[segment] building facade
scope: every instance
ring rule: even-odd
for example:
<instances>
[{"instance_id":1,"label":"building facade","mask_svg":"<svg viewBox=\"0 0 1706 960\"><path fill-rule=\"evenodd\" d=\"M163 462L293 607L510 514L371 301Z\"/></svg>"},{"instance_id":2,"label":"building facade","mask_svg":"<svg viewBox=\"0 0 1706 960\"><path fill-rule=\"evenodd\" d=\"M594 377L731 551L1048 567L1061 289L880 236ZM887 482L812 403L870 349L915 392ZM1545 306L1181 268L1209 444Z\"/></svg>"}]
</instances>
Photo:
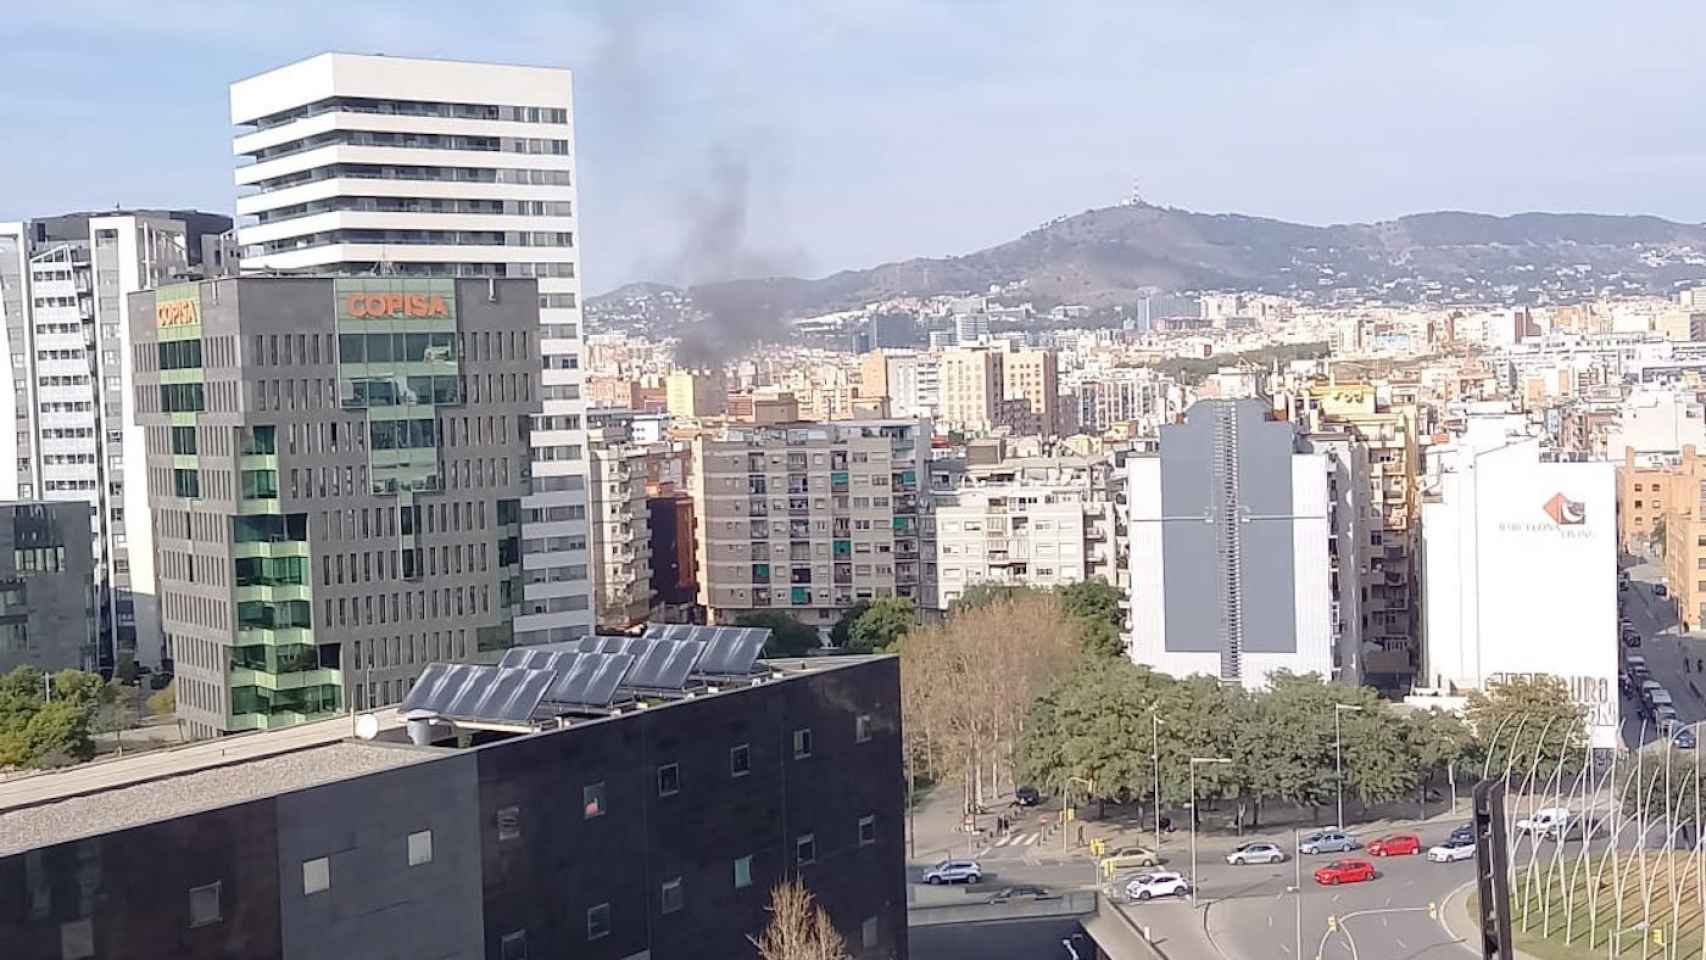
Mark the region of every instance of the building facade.
<instances>
[{"instance_id":1,"label":"building facade","mask_svg":"<svg viewBox=\"0 0 1706 960\"><path fill-rule=\"evenodd\" d=\"M10 960L57 960L116 956L277 960L389 957L497 960L531 957L675 960L752 956L772 887L797 878L810 890L859 960L905 960L908 955L898 670L893 658L865 658L766 673L758 680L528 735L482 733L473 748L409 744L388 711L375 740L351 740L345 719L246 739L233 755L177 751L168 777L132 771L132 759L104 765L101 781L23 808L0 796L0 938ZM32 777L39 798L53 783Z\"/></svg>"},{"instance_id":2,"label":"building facade","mask_svg":"<svg viewBox=\"0 0 1706 960\"><path fill-rule=\"evenodd\" d=\"M1335 649L1330 572L1329 463L1325 453L1300 453L1293 424L1268 420L1266 403L1256 400L1203 400L1190 407L1182 423L1162 427L1158 455L1127 460L1133 659L1175 676L1205 674L1259 688L1273 671L1311 672L1354 683L1355 650L1341 638Z\"/></svg>"},{"instance_id":3,"label":"building facade","mask_svg":"<svg viewBox=\"0 0 1706 960\"><path fill-rule=\"evenodd\" d=\"M93 566L91 543L84 530L87 513L81 503L62 501L47 503L0 503L0 674L25 665L44 672L83 668L96 644L100 592Z\"/></svg>"},{"instance_id":4,"label":"building facade","mask_svg":"<svg viewBox=\"0 0 1706 960\"><path fill-rule=\"evenodd\" d=\"M927 489L930 421L890 419L764 427L733 427L694 440L690 481L695 511L699 598L712 623L728 623L743 615L779 610L807 624L826 628L856 603L883 596L910 597L921 609L936 606L935 528Z\"/></svg>"},{"instance_id":5,"label":"building facade","mask_svg":"<svg viewBox=\"0 0 1706 960\"><path fill-rule=\"evenodd\" d=\"M566 639L590 632L594 617L589 581L569 577L569 571L589 565L586 522L563 517L588 503L583 414L572 82L568 70L378 56L323 54L232 84L230 95L234 155L245 160L236 169L243 270L343 275L460 278L530 278L537 281L536 355L541 408L529 436L535 450L530 491L523 504L530 578L516 632L522 643Z\"/></svg>"},{"instance_id":6,"label":"building facade","mask_svg":"<svg viewBox=\"0 0 1706 960\"><path fill-rule=\"evenodd\" d=\"M1616 474L1617 492L1618 539L1620 550L1630 555L1648 557L1663 553L1667 546L1666 530L1673 488L1690 480L1690 472L1680 469L1684 462L1682 455L1638 455L1634 449L1626 449L1623 462L1618 465ZM1688 550L1686 542L1679 545Z\"/></svg>"},{"instance_id":7,"label":"building facade","mask_svg":"<svg viewBox=\"0 0 1706 960\"><path fill-rule=\"evenodd\" d=\"M1052 350L1009 351L1003 358L1004 399L1021 401L1026 412L1024 429L1014 431L1026 435L1050 437L1061 434L1060 391L1057 354Z\"/></svg>"},{"instance_id":8,"label":"building facade","mask_svg":"<svg viewBox=\"0 0 1706 960\"><path fill-rule=\"evenodd\" d=\"M153 532L148 522L141 433L130 405L128 294L201 269L204 241L230 228L230 218L193 211L135 211L72 214L0 225L0 318L11 363L5 367L11 388L0 391L0 413L15 429L0 432L0 499L86 503L97 598L97 639L80 665L110 675L130 672L130 664L171 667L163 651L153 573Z\"/></svg>"},{"instance_id":9,"label":"building facade","mask_svg":"<svg viewBox=\"0 0 1706 960\"><path fill-rule=\"evenodd\" d=\"M618 424L589 430L590 475L589 486L593 588L600 626L623 629L645 621L652 607L651 576L651 541L647 495L647 452L643 446L633 443L628 430Z\"/></svg>"},{"instance_id":10,"label":"building facade","mask_svg":"<svg viewBox=\"0 0 1706 960\"><path fill-rule=\"evenodd\" d=\"M398 702L425 662L466 659L516 642L514 623L522 599L521 500L527 494L528 428L539 404L537 286L530 280L288 278L234 279L163 287L131 296L136 409L146 438L149 505L156 527L162 623L177 671L178 715L199 736L286 725L345 710Z\"/></svg>"}]
</instances>

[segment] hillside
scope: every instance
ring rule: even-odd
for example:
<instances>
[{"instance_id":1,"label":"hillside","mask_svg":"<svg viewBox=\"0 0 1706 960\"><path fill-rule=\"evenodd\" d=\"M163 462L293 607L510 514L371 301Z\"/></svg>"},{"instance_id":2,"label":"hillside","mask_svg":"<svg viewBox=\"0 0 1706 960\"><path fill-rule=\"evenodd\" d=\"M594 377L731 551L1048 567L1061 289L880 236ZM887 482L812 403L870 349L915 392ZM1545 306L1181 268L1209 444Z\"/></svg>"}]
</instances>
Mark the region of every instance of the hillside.
<instances>
[{"instance_id":1,"label":"hillside","mask_svg":"<svg viewBox=\"0 0 1706 960\"><path fill-rule=\"evenodd\" d=\"M994 285L1023 284L1025 297L1043 305L1059 302L1106 306L1132 302L1145 291L1256 290L1321 301L1347 291L1397 302L1533 301L1577 297L1602 292L1669 293L1680 283L1706 278L1706 227L1645 216L1528 213L1505 217L1457 212L1425 213L1379 223L1313 226L1234 214L1205 214L1141 203L1094 210L1057 219L1006 243L960 257L907 260L818 278L752 278L705 285L684 291L696 305L714 301L770 316L799 316L856 306L885 297L985 290ZM631 285L590 302L596 311L620 295L629 301L652 285Z\"/></svg>"}]
</instances>

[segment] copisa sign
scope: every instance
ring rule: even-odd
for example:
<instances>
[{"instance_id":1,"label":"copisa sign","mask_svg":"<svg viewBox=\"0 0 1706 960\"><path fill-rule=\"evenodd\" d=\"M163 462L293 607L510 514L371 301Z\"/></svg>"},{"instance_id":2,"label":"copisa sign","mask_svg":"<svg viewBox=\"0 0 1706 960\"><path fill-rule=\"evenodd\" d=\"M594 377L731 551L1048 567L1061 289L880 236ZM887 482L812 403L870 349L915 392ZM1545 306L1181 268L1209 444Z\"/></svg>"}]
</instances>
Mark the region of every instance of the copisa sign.
<instances>
[{"instance_id":1,"label":"copisa sign","mask_svg":"<svg viewBox=\"0 0 1706 960\"><path fill-rule=\"evenodd\" d=\"M157 290L155 312L157 328L165 328L201 324L200 284L191 283L162 286Z\"/></svg>"},{"instance_id":2,"label":"copisa sign","mask_svg":"<svg viewBox=\"0 0 1706 960\"><path fill-rule=\"evenodd\" d=\"M421 278L417 279L344 279L336 281L334 289L338 319L363 321L386 320L454 320L456 313L455 288L453 281Z\"/></svg>"}]
</instances>

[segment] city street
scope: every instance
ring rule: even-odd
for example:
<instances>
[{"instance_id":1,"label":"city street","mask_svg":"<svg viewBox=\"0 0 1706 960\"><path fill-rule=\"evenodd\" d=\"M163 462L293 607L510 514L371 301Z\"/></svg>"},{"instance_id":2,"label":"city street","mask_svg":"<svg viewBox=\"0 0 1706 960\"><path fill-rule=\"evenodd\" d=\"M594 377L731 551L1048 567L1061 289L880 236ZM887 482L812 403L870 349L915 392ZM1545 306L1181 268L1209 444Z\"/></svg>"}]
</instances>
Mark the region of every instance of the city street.
<instances>
[{"instance_id":1,"label":"city street","mask_svg":"<svg viewBox=\"0 0 1706 960\"><path fill-rule=\"evenodd\" d=\"M1651 587L1663 579L1663 570L1649 561L1626 567L1631 576L1630 588L1619 591L1622 613L1643 638L1642 646L1627 652L1645 655L1653 678L1670 691L1680 719L1686 724L1696 724L1706 718L1706 679L1693 669L1684 670L1683 660L1706 661L1706 634L1679 634L1673 599L1657 597ZM1624 742L1631 746L1653 741L1658 733L1648 723L1643 731L1639 699L1623 696L1620 714Z\"/></svg>"}]
</instances>

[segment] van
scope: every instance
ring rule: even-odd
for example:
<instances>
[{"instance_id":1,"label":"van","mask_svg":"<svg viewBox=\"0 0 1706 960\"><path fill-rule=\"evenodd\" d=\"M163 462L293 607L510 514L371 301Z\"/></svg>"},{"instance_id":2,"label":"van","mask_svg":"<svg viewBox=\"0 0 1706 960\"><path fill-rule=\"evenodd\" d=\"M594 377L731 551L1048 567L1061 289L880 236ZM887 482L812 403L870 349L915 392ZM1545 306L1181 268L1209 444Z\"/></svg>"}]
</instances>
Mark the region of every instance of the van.
<instances>
[{"instance_id":1,"label":"van","mask_svg":"<svg viewBox=\"0 0 1706 960\"><path fill-rule=\"evenodd\" d=\"M1569 808L1556 807L1539 809L1531 817L1519 819L1515 824L1518 835L1527 834L1548 837L1561 837L1568 832L1573 822L1573 816Z\"/></svg>"},{"instance_id":2,"label":"van","mask_svg":"<svg viewBox=\"0 0 1706 960\"><path fill-rule=\"evenodd\" d=\"M1625 657L1625 662L1628 673L1638 682L1648 679L1650 675L1645 656L1638 654L1631 654Z\"/></svg>"},{"instance_id":3,"label":"van","mask_svg":"<svg viewBox=\"0 0 1706 960\"><path fill-rule=\"evenodd\" d=\"M1647 693L1647 702L1656 710L1662 707L1670 707L1674 714L1674 702L1668 691L1661 687Z\"/></svg>"}]
</instances>

